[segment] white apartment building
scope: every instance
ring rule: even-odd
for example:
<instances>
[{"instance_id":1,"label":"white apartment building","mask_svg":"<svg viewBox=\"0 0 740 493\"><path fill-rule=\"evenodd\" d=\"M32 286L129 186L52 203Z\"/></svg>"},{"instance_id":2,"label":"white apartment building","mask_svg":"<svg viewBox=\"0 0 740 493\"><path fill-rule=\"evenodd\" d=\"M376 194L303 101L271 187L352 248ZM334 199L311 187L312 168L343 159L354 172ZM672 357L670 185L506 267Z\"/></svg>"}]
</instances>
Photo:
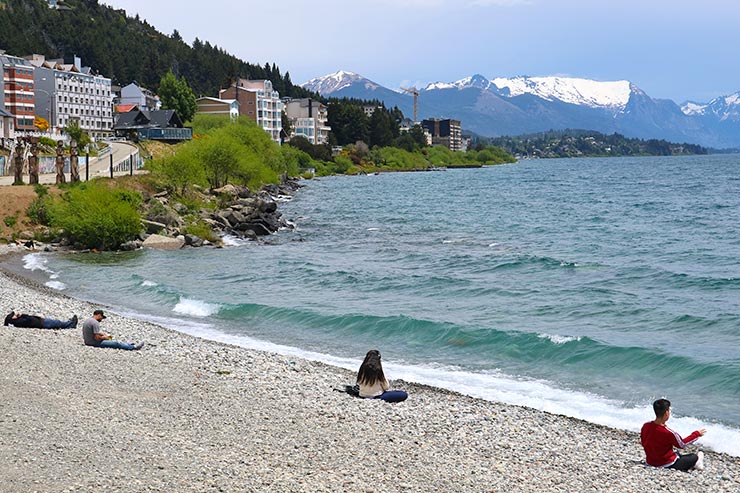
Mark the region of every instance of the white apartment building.
<instances>
[{"instance_id":1,"label":"white apartment building","mask_svg":"<svg viewBox=\"0 0 740 493\"><path fill-rule=\"evenodd\" d=\"M283 105L278 92L274 90L270 80L255 80L239 79L237 84L219 91L219 99L236 100L239 110L239 114L248 117L254 121L270 135L273 141L280 143L281 139L282 125L281 115L283 110Z\"/></svg>"},{"instance_id":2,"label":"white apartment building","mask_svg":"<svg viewBox=\"0 0 740 493\"><path fill-rule=\"evenodd\" d=\"M66 64L61 60L46 60L43 55L33 55L28 58L34 68L34 83L37 96L36 115L49 119L52 131L68 126L73 120L77 120L81 128L94 138L100 138L111 134L113 125L113 95L111 89L111 80L99 75L95 75L89 67L83 67L79 58L75 56L73 64ZM40 97L39 93L47 95L49 97Z\"/></svg>"},{"instance_id":3,"label":"white apartment building","mask_svg":"<svg viewBox=\"0 0 740 493\"><path fill-rule=\"evenodd\" d=\"M328 136L331 129L327 124L328 116L328 107L309 98L285 100L285 112L292 126L290 137L300 136L304 137L312 144L325 144L328 140Z\"/></svg>"}]
</instances>

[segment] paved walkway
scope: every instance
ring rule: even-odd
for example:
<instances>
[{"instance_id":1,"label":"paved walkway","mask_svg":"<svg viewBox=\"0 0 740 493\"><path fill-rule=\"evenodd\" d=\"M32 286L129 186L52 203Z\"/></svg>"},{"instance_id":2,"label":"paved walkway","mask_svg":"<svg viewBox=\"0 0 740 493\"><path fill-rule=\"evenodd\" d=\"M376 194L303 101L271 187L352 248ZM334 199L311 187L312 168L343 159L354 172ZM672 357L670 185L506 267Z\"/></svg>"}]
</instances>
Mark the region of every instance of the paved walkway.
<instances>
[{"instance_id":1,"label":"paved walkway","mask_svg":"<svg viewBox=\"0 0 740 493\"><path fill-rule=\"evenodd\" d=\"M97 158L90 157L90 168L89 177L90 179L103 176L107 177L110 176L110 154L106 154ZM112 151L114 167L119 164L124 162L132 155L136 154L138 150L135 146L122 142L111 142L110 144ZM56 180L56 173L48 173L39 175L39 181L43 184L54 184ZM9 185L13 185L14 176L0 176L0 186ZM114 172L114 176L129 175L128 169L127 171ZM80 176L83 181L85 180L85 168L81 167L80 172ZM27 172L23 177L24 183L28 184L29 180ZM70 180L70 173L65 173L68 183ZM138 174L143 171L134 169L134 173Z\"/></svg>"}]
</instances>

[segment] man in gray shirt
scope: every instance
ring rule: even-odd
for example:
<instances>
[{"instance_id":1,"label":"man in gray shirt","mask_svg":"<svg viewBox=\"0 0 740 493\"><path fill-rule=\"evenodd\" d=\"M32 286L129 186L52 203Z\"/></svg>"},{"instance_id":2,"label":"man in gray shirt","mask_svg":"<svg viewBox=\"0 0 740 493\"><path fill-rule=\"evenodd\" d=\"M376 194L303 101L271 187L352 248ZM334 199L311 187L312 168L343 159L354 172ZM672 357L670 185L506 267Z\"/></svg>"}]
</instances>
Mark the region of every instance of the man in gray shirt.
<instances>
[{"instance_id":1,"label":"man in gray shirt","mask_svg":"<svg viewBox=\"0 0 740 493\"><path fill-rule=\"evenodd\" d=\"M92 316L83 323L82 329L83 337L85 345L98 347L131 350L138 350L142 348L144 344L143 340L137 344L131 344L112 340L112 336L102 331L100 327L100 322L106 318L102 310L95 310Z\"/></svg>"}]
</instances>

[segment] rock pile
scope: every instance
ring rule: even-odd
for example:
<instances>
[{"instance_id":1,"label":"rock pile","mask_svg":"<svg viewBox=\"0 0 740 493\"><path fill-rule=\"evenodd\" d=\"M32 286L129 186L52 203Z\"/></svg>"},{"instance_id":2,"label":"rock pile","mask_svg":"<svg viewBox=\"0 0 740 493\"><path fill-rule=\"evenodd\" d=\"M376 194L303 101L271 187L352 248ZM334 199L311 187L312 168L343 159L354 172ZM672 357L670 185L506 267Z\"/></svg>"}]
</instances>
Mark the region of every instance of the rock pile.
<instances>
[{"instance_id":1,"label":"rock pile","mask_svg":"<svg viewBox=\"0 0 740 493\"><path fill-rule=\"evenodd\" d=\"M174 200L168 192L163 192L144 198L146 210L142 223L145 231L140 239L122 245L122 250L132 250L142 246L155 248L176 249L182 246L198 247L213 244L215 239L227 234L246 239L256 240L260 237L271 234L282 228L291 228L290 224L284 220L278 209L278 202L288 200L300 186L296 181L289 180L281 185L269 185L256 194L244 186L227 185L218 189L200 192L197 200L202 203L211 205L192 212L183 204ZM210 237L202 237L192 233L186 233L187 225L193 223L206 224L210 232Z\"/></svg>"}]
</instances>

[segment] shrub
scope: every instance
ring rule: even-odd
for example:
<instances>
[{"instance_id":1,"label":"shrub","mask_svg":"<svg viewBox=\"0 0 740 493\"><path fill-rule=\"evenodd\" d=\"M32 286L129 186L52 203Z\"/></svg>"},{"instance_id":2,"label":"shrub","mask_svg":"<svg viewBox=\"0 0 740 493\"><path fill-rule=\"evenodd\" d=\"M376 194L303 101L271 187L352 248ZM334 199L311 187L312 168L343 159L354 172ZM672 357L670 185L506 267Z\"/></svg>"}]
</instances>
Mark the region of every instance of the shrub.
<instances>
[{"instance_id":1,"label":"shrub","mask_svg":"<svg viewBox=\"0 0 740 493\"><path fill-rule=\"evenodd\" d=\"M11 216L6 216L4 219L4 223L7 227L12 228L16 225L18 219L16 214Z\"/></svg>"},{"instance_id":2,"label":"shrub","mask_svg":"<svg viewBox=\"0 0 740 493\"><path fill-rule=\"evenodd\" d=\"M50 225L50 210L53 206L53 201L51 197L47 195L39 195L30 205L27 211L27 214L33 223L39 225Z\"/></svg>"},{"instance_id":3,"label":"shrub","mask_svg":"<svg viewBox=\"0 0 740 493\"><path fill-rule=\"evenodd\" d=\"M51 211L51 224L64 230L73 242L83 247L105 250L118 248L121 244L136 237L141 231L140 217L137 208L142 199L139 193L128 190L110 189L100 182L93 181L68 190L60 201L55 201Z\"/></svg>"},{"instance_id":4,"label":"shrub","mask_svg":"<svg viewBox=\"0 0 740 493\"><path fill-rule=\"evenodd\" d=\"M201 220L196 221L191 223L184 228L183 232L186 234L191 234L212 242L218 241L218 236L215 234L207 223Z\"/></svg>"}]
</instances>

